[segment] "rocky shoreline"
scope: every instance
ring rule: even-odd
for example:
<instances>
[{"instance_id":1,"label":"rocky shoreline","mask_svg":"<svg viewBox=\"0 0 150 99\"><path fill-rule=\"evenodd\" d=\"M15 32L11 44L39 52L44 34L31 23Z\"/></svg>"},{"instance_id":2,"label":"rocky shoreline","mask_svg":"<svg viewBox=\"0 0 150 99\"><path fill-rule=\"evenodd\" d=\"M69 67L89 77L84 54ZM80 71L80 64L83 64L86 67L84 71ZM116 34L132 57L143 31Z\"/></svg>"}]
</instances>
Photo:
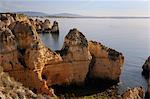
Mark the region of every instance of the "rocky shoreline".
<instances>
[{"instance_id":1,"label":"rocky shoreline","mask_svg":"<svg viewBox=\"0 0 150 99\"><path fill-rule=\"evenodd\" d=\"M0 65L3 69L5 73L6 72L17 81L22 83L26 87L33 91L34 93L39 94L45 94L51 97L55 97L52 87L55 89L58 86L62 87L73 88L71 86L78 88L88 86L96 86L103 84L105 84L107 88L118 83L123 68L124 58L123 54L111 48L109 48L96 41L88 41L86 37L79 30L75 29L71 29L65 37L64 42L62 49L57 51L53 51L45 46L42 41L38 34L39 33L59 33L58 22L54 21L52 26L48 18L43 22L37 19L36 20L32 19L27 16L21 14L9 13L1 13L0 16ZM129 98L132 99L136 99L133 97L143 98L144 91L142 87L138 87L126 91L123 95L111 95L113 96L105 95L111 98L125 99ZM100 95L105 93L106 91ZM0 93L4 94L3 92Z\"/></svg>"},{"instance_id":2,"label":"rocky shoreline","mask_svg":"<svg viewBox=\"0 0 150 99\"><path fill-rule=\"evenodd\" d=\"M142 68L143 69L142 74L145 78L147 80L148 86L147 90L145 94L145 98L150 98L150 55L143 65Z\"/></svg>"}]
</instances>

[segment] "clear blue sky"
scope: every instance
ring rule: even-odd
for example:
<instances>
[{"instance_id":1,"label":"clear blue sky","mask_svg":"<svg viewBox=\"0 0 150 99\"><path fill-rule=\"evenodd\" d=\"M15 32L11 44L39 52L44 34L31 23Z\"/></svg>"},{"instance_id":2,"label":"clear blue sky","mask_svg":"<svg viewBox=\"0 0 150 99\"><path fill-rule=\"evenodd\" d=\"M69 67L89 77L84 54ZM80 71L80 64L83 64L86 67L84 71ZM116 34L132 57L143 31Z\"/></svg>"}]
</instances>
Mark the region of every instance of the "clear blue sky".
<instances>
[{"instance_id":1,"label":"clear blue sky","mask_svg":"<svg viewBox=\"0 0 150 99\"><path fill-rule=\"evenodd\" d=\"M5 12L28 11L33 11L42 12L50 14L65 13L69 13L85 15L90 16L150 16L150 0L0 0L0 12Z\"/></svg>"}]
</instances>

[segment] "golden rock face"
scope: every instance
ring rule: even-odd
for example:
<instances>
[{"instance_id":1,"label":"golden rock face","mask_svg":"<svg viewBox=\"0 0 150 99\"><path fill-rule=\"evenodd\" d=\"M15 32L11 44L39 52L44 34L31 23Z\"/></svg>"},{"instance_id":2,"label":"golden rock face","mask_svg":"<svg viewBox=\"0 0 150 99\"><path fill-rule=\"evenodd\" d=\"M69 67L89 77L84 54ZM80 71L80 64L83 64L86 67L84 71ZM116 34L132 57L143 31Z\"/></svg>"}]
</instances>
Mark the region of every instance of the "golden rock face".
<instances>
[{"instance_id":1,"label":"golden rock face","mask_svg":"<svg viewBox=\"0 0 150 99\"><path fill-rule=\"evenodd\" d=\"M93 62L92 66L90 68L90 73L91 77L96 78L101 78L113 80L117 80L118 79L119 81L119 77L121 73L122 67L124 62L124 58L122 54L112 49L108 48L101 44L94 41L89 41L88 46L90 52L93 58L92 60Z\"/></svg>"},{"instance_id":2,"label":"golden rock face","mask_svg":"<svg viewBox=\"0 0 150 99\"><path fill-rule=\"evenodd\" d=\"M14 18L14 22L10 23L10 26L3 27L8 29L0 29L0 37L2 38L0 44L0 64L4 69L5 72L7 72L18 81L22 82L25 86L40 93L51 94L46 92L50 92L47 86L57 85L69 85L75 83L79 85L84 84L88 73L89 73L90 77L95 78L109 79L114 80L118 80L121 73L122 68L124 60L124 58L122 54L112 49L106 47L99 43L91 41L88 42L85 36L81 32L76 29L73 29L66 35L63 47L60 51L53 52L52 50L45 47L37 33L35 26L28 18L21 15L9 14ZM57 25L59 23L54 23ZM46 80L46 84L44 83Z\"/></svg>"},{"instance_id":3,"label":"golden rock face","mask_svg":"<svg viewBox=\"0 0 150 99\"><path fill-rule=\"evenodd\" d=\"M141 87L134 87L136 88L129 89L125 92L122 94L122 99L143 99L144 97L144 89Z\"/></svg>"},{"instance_id":4,"label":"golden rock face","mask_svg":"<svg viewBox=\"0 0 150 99\"><path fill-rule=\"evenodd\" d=\"M41 92L41 89L45 89L41 87L43 87L42 71L45 65L45 64L49 64L54 63L58 61L61 61L61 57L54 52L44 46L41 41L35 29L29 21L26 21L24 18L22 19L20 15L19 18L16 20L25 20L25 21L17 21L11 24L13 24L10 31L7 26L5 30L1 29L0 33L0 37L2 37L0 44L0 65L5 69L3 70L7 72L11 75L9 76L12 76L18 81L22 82L25 86L37 91L37 92Z\"/></svg>"}]
</instances>

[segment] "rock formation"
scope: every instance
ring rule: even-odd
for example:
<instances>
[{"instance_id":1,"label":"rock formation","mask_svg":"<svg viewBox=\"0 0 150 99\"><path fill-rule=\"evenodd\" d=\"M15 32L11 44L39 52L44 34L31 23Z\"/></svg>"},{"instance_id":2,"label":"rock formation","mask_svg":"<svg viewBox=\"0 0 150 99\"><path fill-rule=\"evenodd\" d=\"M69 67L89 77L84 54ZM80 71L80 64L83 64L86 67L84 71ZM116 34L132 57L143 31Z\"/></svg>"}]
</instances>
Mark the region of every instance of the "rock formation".
<instances>
[{"instance_id":1,"label":"rock formation","mask_svg":"<svg viewBox=\"0 0 150 99\"><path fill-rule=\"evenodd\" d=\"M144 89L141 87L134 87L136 88L129 89L125 92L122 94L122 99L143 99L144 97Z\"/></svg>"},{"instance_id":2,"label":"rock formation","mask_svg":"<svg viewBox=\"0 0 150 99\"><path fill-rule=\"evenodd\" d=\"M57 51L61 56L63 60L63 61L57 64L53 64L45 66L45 68L43 70L43 75L45 75L46 76L48 80L47 82L51 85L56 85L54 84L63 85L77 84L79 85L84 83L88 71L90 60L91 60L91 56L88 50L88 44L87 40L83 34L76 29L73 29L66 35L64 43L62 50L58 51Z\"/></svg>"},{"instance_id":3,"label":"rock formation","mask_svg":"<svg viewBox=\"0 0 150 99\"><path fill-rule=\"evenodd\" d=\"M120 53L113 49L105 47L105 46L100 43L93 41L89 41L88 46L90 52L92 56L92 60L89 68L89 77L93 79L96 78L97 80L97 78L110 80L119 81L119 77L121 73L122 67L124 62L124 58L122 54L123 53Z\"/></svg>"},{"instance_id":4,"label":"rock formation","mask_svg":"<svg viewBox=\"0 0 150 99\"><path fill-rule=\"evenodd\" d=\"M148 59L147 59L142 67L143 69L142 73L145 78L146 78L148 85L147 91L145 95L145 98L150 98L150 57L149 55Z\"/></svg>"},{"instance_id":5,"label":"rock formation","mask_svg":"<svg viewBox=\"0 0 150 99\"><path fill-rule=\"evenodd\" d=\"M53 25L51 29L51 33L59 33L59 29L58 22L54 21L53 24Z\"/></svg>"},{"instance_id":6,"label":"rock formation","mask_svg":"<svg viewBox=\"0 0 150 99\"><path fill-rule=\"evenodd\" d=\"M41 96L43 95L33 93L32 91L27 88L24 87L21 83L17 82L11 77L9 77L9 75L7 73L3 72L3 69L0 65L0 99L36 99L34 98L39 99L51 99L52 97L45 95Z\"/></svg>"},{"instance_id":7,"label":"rock formation","mask_svg":"<svg viewBox=\"0 0 150 99\"><path fill-rule=\"evenodd\" d=\"M61 57L54 52L44 46L41 41L35 29L30 22L31 21L25 20L23 21L17 21L13 23L12 22L13 26L12 25L11 30L6 27L7 28L2 28L0 32L0 37L2 38L0 44L0 64L4 69L5 72L7 72L18 81L22 82L26 87L28 87L36 92L46 94L50 94L48 87L44 87L44 81L42 78L42 71L45 65L47 64L56 63L59 61L61 61ZM20 16L20 20L22 20L21 18Z\"/></svg>"},{"instance_id":8,"label":"rock formation","mask_svg":"<svg viewBox=\"0 0 150 99\"><path fill-rule=\"evenodd\" d=\"M34 21L35 20L30 20L30 23L31 21L34 25L35 24L36 31L39 33L59 33L59 29L58 22L54 21L52 25L48 19L44 19L46 20L43 22L41 20L37 19Z\"/></svg>"},{"instance_id":9,"label":"rock formation","mask_svg":"<svg viewBox=\"0 0 150 99\"><path fill-rule=\"evenodd\" d=\"M19 81L25 86L32 90L36 93L46 94L52 96L53 96L53 91L48 88L48 86L57 85L69 85L73 84L77 85L81 85L85 84L87 77L91 79L99 78L102 79L107 79L112 80L118 82L122 67L124 59L122 54L112 49L106 47L99 43L91 41L88 42L85 36L81 32L76 29L71 29L65 38L63 48L59 51L54 52L50 49L45 47L37 33L37 30L40 30L41 28L36 29L37 23L40 27L42 22L38 20L35 21L30 19L26 16L14 14L4 14L0 18L0 39L0 54L0 66L2 66L5 72L8 72L10 76L15 78L15 80ZM52 33L56 33L59 32L58 27L58 23L54 21L54 25L52 27ZM45 26L44 29L50 29L50 26ZM5 17L7 21L8 20L13 20L15 21L5 22ZM44 22L49 24L51 23L47 20ZM7 19L8 16L14 18L12 19Z\"/></svg>"},{"instance_id":10,"label":"rock formation","mask_svg":"<svg viewBox=\"0 0 150 99\"><path fill-rule=\"evenodd\" d=\"M46 32L50 32L50 31L52 27L52 26L49 20L47 18L42 25L43 32L48 33Z\"/></svg>"},{"instance_id":11,"label":"rock formation","mask_svg":"<svg viewBox=\"0 0 150 99\"><path fill-rule=\"evenodd\" d=\"M42 26L43 22L38 19L35 20L35 24L36 26L35 27L38 33L41 33L42 31Z\"/></svg>"}]
</instances>

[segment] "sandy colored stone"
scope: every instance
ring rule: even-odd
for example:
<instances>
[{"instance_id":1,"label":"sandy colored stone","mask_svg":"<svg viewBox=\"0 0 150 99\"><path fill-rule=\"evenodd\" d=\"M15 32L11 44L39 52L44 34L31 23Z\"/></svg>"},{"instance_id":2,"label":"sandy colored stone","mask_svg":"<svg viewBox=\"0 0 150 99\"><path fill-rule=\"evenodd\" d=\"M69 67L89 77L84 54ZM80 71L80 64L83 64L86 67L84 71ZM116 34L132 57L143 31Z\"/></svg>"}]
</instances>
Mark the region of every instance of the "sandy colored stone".
<instances>
[{"instance_id":1,"label":"sandy colored stone","mask_svg":"<svg viewBox=\"0 0 150 99\"><path fill-rule=\"evenodd\" d=\"M144 89L141 87L136 87L134 88L128 89L127 91L122 94L122 99L143 99L144 97Z\"/></svg>"},{"instance_id":2,"label":"sandy colored stone","mask_svg":"<svg viewBox=\"0 0 150 99\"><path fill-rule=\"evenodd\" d=\"M43 88L43 85L42 80L43 82L42 75L42 71L45 65L48 64L56 63L62 60L61 57L51 50L45 47L43 43L41 41L36 31L34 26L28 21L27 20L23 19L14 19L17 20L25 20L20 22L21 21L14 22L14 23L10 31L8 28L4 29L1 29L0 34L1 39L2 37L0 44L0 65L5 69L3 70L7 72L11 75L10 76L14 77L17 81L22 82L24 86L28 87L33 90L37 92L41 92L41 88ZM46 88L45 90L49 91L50 90ZM21 18L21 16L18 17Z\"/></svg>"},{"instance_id":3,"label":"sandy colored stone","mask_svg":"<svg viewBox=\"0 0 150 99\"><path fill-rule=\"evenodd\" d=\"M123 57L122 53L116 51L116 50L109 48L106 47L100 43L99 43L95 41L89 41L88 46L90 52L92 56L92 60L90 66L90 71L89 76L92 78L99 78L104 79L115 80L117 81L119 79L123 65L124 61L124 57Z\"/></svg>"},{"instance_id":4,"label":"sandy colored stone","mask_svg":"<svg viewBox=\"0 0 150 99\"><path fill-rule=\"evenodd\" d=\"M42 27L44 30L48 30L49 28L49 31L52 27L52 26L49 20L47 18L42 25Z\"/></svg>"},{"instance_id":5,"label":"sandy colored stone","mask_svg":"<svg viewBox=\"0 0 150 99\"><path fill-rule=\"evenodd\" d=\"M53 24L53 25L51 29L51 33L59 33L59 29L58 22L54 21Z\"/></svg>"},{"instance_id":6,"label":"sandy colored stone","mask_svg":"<svg viewBox=\"0 0 150 99\"><path fill-rule=\"evenodd\" d=\"M57 51L61 56L63 60L62 62L55 64L48 65L44 67L43 71L43 75L46 76L48 84L51 85L56 85L54 84L63 85L67 85L74 84L74 83L78 85L83 84L84 84L85 79L88 72L90 60L91 60L91 56L89 51L88 48L88 44L87 40L83 34L79 31L77 29L73 29L69 31L69 32L66 36L64 42L63 48L59 51Z\"/></svg>"}]
</instances>

